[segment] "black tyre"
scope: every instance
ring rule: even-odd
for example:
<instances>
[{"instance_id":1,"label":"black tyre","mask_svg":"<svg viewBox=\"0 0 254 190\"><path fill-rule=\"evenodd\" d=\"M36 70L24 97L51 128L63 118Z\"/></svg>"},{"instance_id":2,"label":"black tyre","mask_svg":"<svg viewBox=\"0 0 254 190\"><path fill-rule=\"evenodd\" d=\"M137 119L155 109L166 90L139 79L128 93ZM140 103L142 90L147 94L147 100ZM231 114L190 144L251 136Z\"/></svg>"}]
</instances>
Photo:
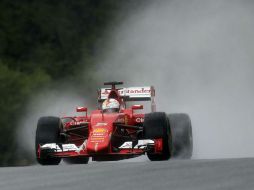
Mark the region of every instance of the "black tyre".
<instances>
[{"instance_id":1,"label":"black tyre","mask_svg":"<svg viewBox=\"0 0 254 190\"><path fill-rule=\"evenodd\" d=\"M147 152L147 157L148 155L149 160L154 161L168 160L171 156L171 152L172 142L170 129L167 117L165 113L163 112L152 112L154 113L145 114L144 125L144 138L149 139L163 138L163 148L162 153L158 154L151 152Z\"/></svg>"},{"instance_id":2,"label":"black tyre","mask_svg":"<svg viewBox=\"0 0 254 190\"><path fill-rule=\"evenodd\" d=\"M65 158L63 159L65 163L70 164L87 164L89 160L89 157L75 157L71 158Z\"/></svg>"},{"instance_id":3,"label":"black tyre","mask_svg":"<svg viewBox=\"0 0 254 190\"><path fill-rule=\"evenodd\" d=\"M57 165L60 163L61 159L61 158L52 157L48 156L46 152L41 152L40 156L38 156L38 150L39 144L54 143L60 143L60 129L62 124L60 118L56 117L41 117L38 121L36 133L35 144L36 156L38 163L40 163L42 165Z\"/></svg>"},{"instance_id":4,"label":"black tyre","mask_svg":"<svg viewBox=\"0 0 254 190\"><path fill-rule=\"evenodd\" d=\"M187 159L191 158L193 149L192 129L190 117L186 114L181 113L177 114L169 114L168 117L169 122L171 130L172 135L172 139L173 145L172 155L174 158Z\"/></svg>"}]
</instances>

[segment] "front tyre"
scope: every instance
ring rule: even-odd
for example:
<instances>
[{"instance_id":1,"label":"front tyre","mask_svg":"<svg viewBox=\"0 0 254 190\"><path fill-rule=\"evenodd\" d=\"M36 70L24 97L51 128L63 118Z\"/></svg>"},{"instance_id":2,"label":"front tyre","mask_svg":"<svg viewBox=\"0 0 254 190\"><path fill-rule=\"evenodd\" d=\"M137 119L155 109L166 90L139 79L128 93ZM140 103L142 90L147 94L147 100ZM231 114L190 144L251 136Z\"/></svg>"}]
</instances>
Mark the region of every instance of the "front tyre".
<instances>
[{"instance_id":1,"label":"front tyre","mask_svg":"<svg viewBox=\"0 0 254 190\"><path fill-rule=\"evenodd\" d=\"M152 112L154 113L145 114L144 125L144 138L149 139L156 139L161 138L163 144L162 151L161 153L147 152L147 155L150 161L158 161L167 160L171 157L172 141L171 136L171 132L167 117L165 113L163 112Z\"/></svg>"},{"instance_id":2,"label":"front tyre","mask_svg":"<svg viewBox=\"0 0 254 190\"><path fill-rule=\"evenodd\" d=\"M60 118L56 117L41 117L38 121L36 133L35 142L36 158L39 164L44 165L57 165L60 163L61 159L62 158L51 157L46 154L47 153L42 152L40 153L42 154L38 155L39 149L38 151L39 145L41 145L49 143L60 143L60 129L62 125Z\"/></svg>"}]
</instances>

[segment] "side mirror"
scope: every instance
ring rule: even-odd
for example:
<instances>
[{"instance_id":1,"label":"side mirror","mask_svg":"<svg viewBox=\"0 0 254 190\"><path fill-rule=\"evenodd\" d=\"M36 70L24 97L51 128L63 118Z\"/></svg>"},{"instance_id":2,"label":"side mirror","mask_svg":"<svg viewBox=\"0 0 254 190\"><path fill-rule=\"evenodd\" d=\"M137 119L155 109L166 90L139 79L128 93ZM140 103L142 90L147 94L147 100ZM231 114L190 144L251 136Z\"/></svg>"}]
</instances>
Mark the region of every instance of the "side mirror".
<instances>
[{"instance_id":1,"label":"side mirror","mask_svg":"<svg viewBox=\"0 0 254 190\"><path fill-rule=\"evenodd\" d=\"M76 110L78 112L87 112L87 108L85 107L77 107Z\"/></svg>"},{"instance_id":2,"label":"side mirror","mask_svg":"<svg viewBox=\"0 0 254 190\"><path fill-rule=\"evenodd\" d=\"M132 110L136 110L143 109L143 105L134 105L130 108L132 108Z\"/></svg>"}]
</instances>

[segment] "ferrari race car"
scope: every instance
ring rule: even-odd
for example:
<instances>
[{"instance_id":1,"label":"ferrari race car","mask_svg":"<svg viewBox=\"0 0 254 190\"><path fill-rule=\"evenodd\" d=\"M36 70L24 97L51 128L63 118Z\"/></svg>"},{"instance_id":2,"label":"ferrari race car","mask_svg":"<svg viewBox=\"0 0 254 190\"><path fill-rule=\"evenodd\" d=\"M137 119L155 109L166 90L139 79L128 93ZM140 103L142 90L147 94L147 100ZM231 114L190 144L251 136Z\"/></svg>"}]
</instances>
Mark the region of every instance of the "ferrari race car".
<instances>
[{"instance_id":1,"label":"ferrari race car","mask_svg":"<svg viewBox=\"0 0 254 190\"><path fill-rule=\"evenodd\" d=\"M41 117L38 121L35 140L36 157L39 164L44 165L56 165L60 163L62 159L67 163L76 164L87 164L90 157L95 161L113 161L131 158L146 154L151 161L167 160L171 158L181 158L186 159L191 158L193 149L191 121L188 115L183 113L171 114L167 114L163 112L155 112L156 107L154 99L155 95L155 90L152 86L121 88L117 88L116 85L122 85L122 82L108 82L103 84L112 86L98 90L98 109L93 111L88 114L88 109L85 107L77 107L76 112L84 112L79 116L62 117L62 118L50 116L46 117ZM143 105L134 105L127 107L130 101L151 101L151 112L146 114L136 111L143 109Z\"/></svg>"}]
</instances>

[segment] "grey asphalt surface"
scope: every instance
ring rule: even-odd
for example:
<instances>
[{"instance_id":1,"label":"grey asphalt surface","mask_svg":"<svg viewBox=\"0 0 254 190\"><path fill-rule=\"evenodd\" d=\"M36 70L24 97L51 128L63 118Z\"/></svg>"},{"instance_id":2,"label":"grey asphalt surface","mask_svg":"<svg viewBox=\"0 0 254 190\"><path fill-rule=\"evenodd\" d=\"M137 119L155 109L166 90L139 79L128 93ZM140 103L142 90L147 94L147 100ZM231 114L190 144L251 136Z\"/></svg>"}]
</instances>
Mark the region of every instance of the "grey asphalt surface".
<instances>
[{"instance_id":1,"label":"grey asphalt surface","mask_svg":"<svg viewBox=\"0 0 254 190\"><path fill-rule=\"evenodd\" d=\"M169 189L176 190L208 190L212 189L229 190L233 190L254 189L254 158L243 158L239 159L205 160L174 160L159 162L151 162L147 161L141 162L93 162L87 165L68 165L62 164L58 166L38 166L40 165L25 167L12 167L0 168L0 190L55 190L59 189L64 190L128 190L134 189L143 190Z\"/></svg>"}]
</instances>

